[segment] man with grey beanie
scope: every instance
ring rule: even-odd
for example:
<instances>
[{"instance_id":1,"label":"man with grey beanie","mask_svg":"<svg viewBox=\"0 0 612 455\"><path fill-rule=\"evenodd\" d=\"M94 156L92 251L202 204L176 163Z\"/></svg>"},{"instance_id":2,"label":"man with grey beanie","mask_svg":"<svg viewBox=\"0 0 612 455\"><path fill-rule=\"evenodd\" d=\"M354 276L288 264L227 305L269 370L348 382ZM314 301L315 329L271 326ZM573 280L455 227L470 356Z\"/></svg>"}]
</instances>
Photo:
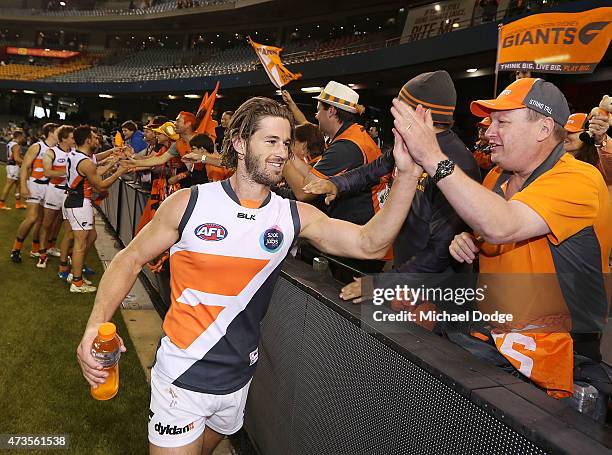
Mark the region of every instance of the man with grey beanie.
<instances>
[{"instance_id":1,"label":"man with grey beanie","mask_svg":"<svg viewBox=\"0 0 612 455\"><path fill-rule=\"evenodd\" d=\"M465 225L430 176L424 173L419 181L409 214L393 245L393 271L403 273L441 273L449 270L454 262L447 250L455 235L465 230ZM467 175L479 182L479 172L477 164L469 150L451 129L456 101L456 91L450 75L445 71L436 71L421 74L408 81L402 88L398 96L400 100L414 108L420 104L425 108L431 110L437 140L440 147ZM369 164L332 178L310 184L305 190L318 194L328 194L327 200L333 199L338 193L361 191L365 188L378 184L381 178L393 171L395 164L392 153L388 152ZM341 298L360 303L362 292L361 280L357 279L342 289ZM374 287L393 287L393 280L404 279L387 273L384 277L380 275L374 277Z\"/></svg>"}]
</instances>

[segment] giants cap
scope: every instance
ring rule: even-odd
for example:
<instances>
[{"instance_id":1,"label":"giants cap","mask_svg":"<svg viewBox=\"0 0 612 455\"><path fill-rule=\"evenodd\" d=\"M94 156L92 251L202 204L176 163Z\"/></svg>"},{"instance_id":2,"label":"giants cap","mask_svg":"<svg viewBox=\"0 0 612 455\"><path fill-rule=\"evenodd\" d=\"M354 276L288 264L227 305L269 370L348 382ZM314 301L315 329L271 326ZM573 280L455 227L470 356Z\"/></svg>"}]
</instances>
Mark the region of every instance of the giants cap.
<instances>
[{"instance_id":1,"label":"giants cap","mask_svg":"<svg viewBox=\"0 0 612 455\"><path fill-rule=\"evenodd\" d=\"M573 133L585 131L585 126L587 118L587 113L576 113L571 115L570 115L564 127L569 133Z\"/></svg>"},{"instance_id":2,"label":"giants cap","mask_svg":"<svg viewBox=\"0 0 612 455\"><path fill-rule=\"evenodd\" d=\"M559 125L564 126L566 123L570 114L569 107L566 99L562 93L556 86L551 83L538 78L524 78L516 81L511 84L504 90L500 94L496 99L486 100L479 100L471 102L470 109L473 114L480 117L486 117L493 111L502 111L529 108L545 116L550 117Z\"/></svg>"},{"instance_id":3,"label":"giants cap","mask_svg":"<svg viewBox=\"0 0 612 455\"><path fill-rule=\"evenodd\" d=\"M477 124L481 127L488 128L491 124L491 118L487 116Z\"/></svg>"}]
</instances>

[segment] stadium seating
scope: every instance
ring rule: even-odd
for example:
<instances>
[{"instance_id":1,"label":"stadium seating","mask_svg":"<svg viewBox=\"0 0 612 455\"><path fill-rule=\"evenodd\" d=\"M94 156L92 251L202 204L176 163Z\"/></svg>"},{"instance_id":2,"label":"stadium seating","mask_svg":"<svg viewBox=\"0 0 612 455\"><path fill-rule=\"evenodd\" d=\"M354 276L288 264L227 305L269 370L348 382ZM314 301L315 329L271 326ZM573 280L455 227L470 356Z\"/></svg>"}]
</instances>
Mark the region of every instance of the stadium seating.
<instances>
[{"instance_id":1,"label":"stadium seating","mask_svg":"<svg viewBox=\"0 0 612 455\"><path fill-rule=\"evenodd\" d=\"M9 64L0 66L0 79L21 80L34 80L43 79L68 73L84 70L92 66L92 62L90 57L83 57L64 64L54 65L41 65L19 64Z\"/></svg>"},{"instance_id":2,"label":"stadium seating","mask_svg":"<svg viewBox=\"0 0 612 455\"><path fill-rule=\"evenodd\" d=\"M2 15L20 16L27 15L50 16L93 16L118 15L132 15L137 16L162 13L177 10L177 4L176 0L158 0L155 5L147 8L123 9L105 9L85 10L71 9L51 10L7 8L2 10ZM199 8L211 6L216 6L235 2L235 0L198 0L198 5L188 9L193 10Z\"/></svg>"},{"instance_id":3,"label":"stadium seating","mask_svg":"<svg viewBox=\"0 0 612 455\"><path fill-rule=\"evenodd\" d=\"M123 82L189 78L237 73L255 70L260 63L251 46L243 45L222 50L208 49L199 50L151 49L136 51L124 51L124 55L113 62L106 62L81 71L67 72L47 77L44 81L55 82ZM359 36L348 36L321 43L313 40L301 42L290 43L283 47L283 59L287 64L291 64L367 51L382 46L381 42Z\"/></svg>"}]
</instances>

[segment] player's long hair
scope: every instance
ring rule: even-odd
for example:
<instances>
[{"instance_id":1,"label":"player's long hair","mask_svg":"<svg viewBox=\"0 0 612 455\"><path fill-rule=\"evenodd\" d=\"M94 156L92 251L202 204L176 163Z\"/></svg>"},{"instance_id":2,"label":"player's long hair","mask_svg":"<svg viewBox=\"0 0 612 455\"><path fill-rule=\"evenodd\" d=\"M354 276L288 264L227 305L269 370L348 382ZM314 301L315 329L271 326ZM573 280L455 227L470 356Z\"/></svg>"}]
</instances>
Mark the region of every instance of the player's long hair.
<instances>
[{"instance_id":1,"label":"player's long hair","mask_svg":"<svg viewBox=\"0 0 612 455\"><path fill-rule=\"evenodd\" d=\"M286 106L268 98L262 97L253 97L243 103L234 113L227 128L223 143L222 166L229 168L236 168L238 161L238 154L233 145L232 140L236 138L243 139L247 145L247 150L250 137L259 129L260 120L265 117L279 117L289 121L291 129L291 141L294 141L295 122L293 116Z\"/></svg>"}]
</instances>

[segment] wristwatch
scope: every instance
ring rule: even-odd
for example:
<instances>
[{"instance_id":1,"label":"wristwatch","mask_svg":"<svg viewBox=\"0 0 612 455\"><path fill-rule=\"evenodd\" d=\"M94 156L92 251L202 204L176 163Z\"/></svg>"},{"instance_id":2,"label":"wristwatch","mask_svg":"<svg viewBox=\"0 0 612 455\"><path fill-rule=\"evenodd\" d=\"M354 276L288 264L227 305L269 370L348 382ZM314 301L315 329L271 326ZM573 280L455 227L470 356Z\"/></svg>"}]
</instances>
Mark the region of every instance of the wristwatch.
<instances>
[{"instance_id":1,"label":"wristwatch","mask_svg":"<svg viewBox=\"0 0 612 455\"><path fill-rule=\"evenodd\" d=\"M432 180L437 183L442 179L453 173L455 166L455 162L451 160L448 159L440 161L437 165L436 173L432 176Z\"/></svg>"},{"instance_id":2,"label":"wristwatch","mask_svg":"<svg viewBox=\"0 0 612 455\"><path fill-rule=\"evenodd\" d=\"M607 144L607 142L605 138L604 138L600 144L594 143L596 144L594 144L596 148L606 148Z\"/></svg>"}]
</instances>

